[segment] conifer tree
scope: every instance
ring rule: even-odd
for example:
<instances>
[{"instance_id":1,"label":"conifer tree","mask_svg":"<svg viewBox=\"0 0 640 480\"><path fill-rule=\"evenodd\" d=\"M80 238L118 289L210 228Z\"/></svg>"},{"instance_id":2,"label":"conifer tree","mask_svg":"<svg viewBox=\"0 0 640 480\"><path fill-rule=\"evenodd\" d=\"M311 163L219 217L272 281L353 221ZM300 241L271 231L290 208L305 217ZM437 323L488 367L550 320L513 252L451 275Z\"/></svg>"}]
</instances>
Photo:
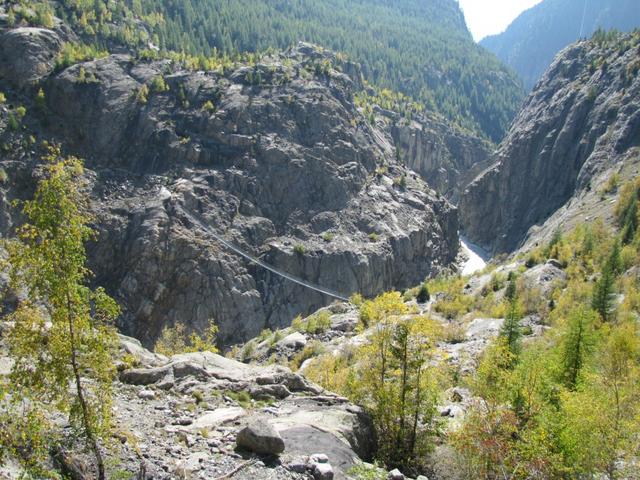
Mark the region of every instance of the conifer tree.
<instances>
[{"instance_id":1,"label":"conifer tree","mask_svg":"<svg viewBox=\"0 0 640 480\"><path fill-rule=\"evenodd\" d=\"M593 312L583 307L579 307L570 314L568 321L567 329L563 336L562 345L562 374L564 385L572 391L576 388L580 375L586 360L594 345L594 316Z\"/></svg>"},{"instance_id":2,"label":"conifer tree","mask_svg":"<svg viewBox=\"0 0 640 480\"><path fill-rule=\"evenodd\" d=\"M606 265L603 270L601 277L595 284L592 300L592 307L600 316L603 321L606 322L610 320L613 308L614 294L614 286L615 278L610 265Z\"/></svg>"},{"instance_id":3,"label":"conifer tree","mask_svg":"<svg viewBox=\"0 0 640 480\"><path fill-rule=\"evenodd\" d=\"M521 344L522 332L520 324L522 316L516 294L514 293L512 298L508 300L508 307L504 322L499 335L504 339L509 352L512 354L514 359L516 360L521 350Z\"/></svg>"}]
</instances>

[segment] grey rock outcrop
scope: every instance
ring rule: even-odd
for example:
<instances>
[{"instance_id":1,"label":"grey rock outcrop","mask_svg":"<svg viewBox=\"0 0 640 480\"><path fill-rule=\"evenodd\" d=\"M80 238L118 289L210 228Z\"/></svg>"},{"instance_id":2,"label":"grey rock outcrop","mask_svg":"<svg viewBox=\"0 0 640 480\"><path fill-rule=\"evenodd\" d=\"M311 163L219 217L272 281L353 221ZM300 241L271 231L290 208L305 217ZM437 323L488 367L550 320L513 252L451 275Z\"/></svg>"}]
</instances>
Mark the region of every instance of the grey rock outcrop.
<instances>
[{"instance_id":1,"label":"grey rock outcrop","mask_svg":"<svg viewBox=\"0 0 640 480\"><path fill-rule=\"evenodd\" d=\"M495 156L495 164L478 176L466 189L459 204L463 229L475 242L495 252L511 251L522 243L531 227L536 226L530 233L537 235L541 229L548 235L550 229L543 226L558 209L565 209L553 221L554 228L567 228L598 216L606 219L611 213L611 201L602 194L604 184L609 177L623 171L627 177L637 174L638 152L640 145L640 36L633 33L611 43L579 42L561 52L529 98Z\"/></svg>"},{"instance_id":2,"label":"grey rock outcrop","mask_svg":"<svg viewBox=\"0 0 640 480\"><path fill-rule=\"evenodd\" d=\"M59 34L51 30L33 27L22 27L0 32L0 79L4 79L18 87L22 87L33 84L53 71L55 64L56 57L62 46L63 41Z\"/></svg>"},{"instance_id":3,"label":"grey rock outcrop","mask_svg":"<svg viewBox=\"0 0 640 480\"><path fill-rule=\"evenodd\" d=\"M120 374L120 382L116 384L118 414L127 425L145 439L146 457L152 465L162 466L167 451L175 452L179 460L175 468L180 469L188 464L189 457L202 448L218 452L217 458L203 459L199 468L209 470L217 464L222 454L225 463L233 453L236 445L249 452L280 455L284 464L292 463L299 466L290 469L313 474L313 466L305 460L300 470L298 458L311 458L319 451L327 455L316 457L314 464L329 460L336 478L345 478L345 474L357 461L370 460L375 450L375 434L370 417L360 408L341 397L325 392L299 375L282 366L268 366L248 365L208 352L182 354L167 358L159 366L150 352L142 351L133 355L140 364L134 369L125 369ZM292 392L285 398L270 398L269 407L252 400L244 408L233 399L262 386L282 387ZM121 337L122 355L129 351L127 344L134 340ZM191 447L185 451L175 445L179 437ZM271 470L270 477L262 477L259 471L256 478L292 478L277 475ZM200 401L185 408L196 396ZM166 384L166 375L171 377L171 385ZM153 397L142 392L156 392Z\"/></svg>"},{"instance_id":4,"label":"grey rock outcrop","mask_svg":"<svg viewBox=\"0 0 640 480\"><path fill-rule=\"evenodd\" d=\"M410 121L401 118L396 114L389 113L391 125L388 129L396 147L399 151L399 157L406 166L420 175L428 184L454 203L458 202L461 194L466 186L482 171L490 165L492 145L488 142L448 124L443 120L427 114L423 114Z\"/></svg>"},{"instance_id":5,"label":"grey rock outcrop","mask_svg":"<svg viewBox=\"0 0 640 480\"><path fill-rule=\"evenodd\" d=\"M46 126L28 106L28 118L44 137L63 144L68 151L86 159L99 235L88 251L96 283L107 287L123 307L120 329L151 346L164 326L185 323L189 329L202 330L213 320L219 326L219 342L226 345L252 338L265 328L286 326L297 314L307 314L329 303L331 298L285 279L246 260L221 243L221 239L289 274L348 296L357 291L368 297L392 288L406 289L453 262L458 251L456 210L396 160L391 139L382 131L368 125L353 103L354 90L361 87L358 67L306 43L286 53L265 57L254 66L237 65L223 72L188 72L170 61L140 62L126 55L113 55L67 68L42 80L48 109ZM33 164L23 161L11 167L27 180L14 188L8 198L26 196L33 184ZM316 72L316 62L327 59L334 67L323 73ZM152 87L162 77L169 89ZM147 97L140 92L144 85L150 86ZM4 235L14 222L8 218Z\"/></svg>"}]
</instances>

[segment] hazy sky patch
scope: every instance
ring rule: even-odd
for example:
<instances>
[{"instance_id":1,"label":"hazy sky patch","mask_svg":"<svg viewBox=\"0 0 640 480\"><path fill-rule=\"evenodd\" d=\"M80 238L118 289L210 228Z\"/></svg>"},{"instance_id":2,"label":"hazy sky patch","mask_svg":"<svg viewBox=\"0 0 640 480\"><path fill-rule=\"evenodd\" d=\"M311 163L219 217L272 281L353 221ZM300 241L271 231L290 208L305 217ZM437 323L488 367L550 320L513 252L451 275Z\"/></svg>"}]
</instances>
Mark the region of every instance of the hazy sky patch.
<instances>
[{"instance_id":1,"label":"hazy sky patch","mask_svg":"<svg viewBox=\"0 0 640 480\"><path fill-rule=\"evenodd\" d=\"M467 24L475 40L478 41L486 36L496 34L503 32L516 17L525 10L541 2L543 0L459 0L459 3L465 15Z\"/></svg>"}]
</instances>

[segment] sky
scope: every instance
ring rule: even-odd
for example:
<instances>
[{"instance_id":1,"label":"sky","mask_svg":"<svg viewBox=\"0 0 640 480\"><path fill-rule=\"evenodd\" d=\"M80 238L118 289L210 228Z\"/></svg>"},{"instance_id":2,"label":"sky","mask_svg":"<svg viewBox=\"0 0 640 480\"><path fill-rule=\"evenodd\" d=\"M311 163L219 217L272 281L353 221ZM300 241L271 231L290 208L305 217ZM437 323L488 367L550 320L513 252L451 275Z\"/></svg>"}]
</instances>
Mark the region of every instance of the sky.
<instances>
[{"instance_id":1,"label":"sky","mask_svg":"<svg viewBox=\"0 0 640 480\"><path fill-rule=\"evenodd\" d=\"M477 42L486 36L496 34L503 32L516 17L525 10L541 2L543 0L459 0L459 3L464 13L468 27Z\"/></svg>"}]
</instances>

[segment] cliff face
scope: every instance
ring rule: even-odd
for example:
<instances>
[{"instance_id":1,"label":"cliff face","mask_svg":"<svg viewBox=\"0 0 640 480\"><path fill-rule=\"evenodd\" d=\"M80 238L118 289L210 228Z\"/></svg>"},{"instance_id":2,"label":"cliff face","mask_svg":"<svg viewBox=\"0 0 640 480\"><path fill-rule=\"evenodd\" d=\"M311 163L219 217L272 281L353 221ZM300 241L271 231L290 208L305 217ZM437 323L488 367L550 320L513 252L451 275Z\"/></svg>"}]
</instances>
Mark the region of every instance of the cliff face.
<instances>
[{"instance_id":1,"label":"cliff face","mask_svg":"<svg viewBox=\"0 0 640 480\"><path fill-rule=\"evenodd\" d=\"M408 122L392 118L389 132L399 153L399 157L408 168L416 172L431 186L455 204L457 203L464 188L477 174L490 165L491 143L457 129L440 120L425 115Z\"/></svg>"},{"instance_id":2,"label":"cliff face","mask_svg":"<svg viewBox=\"0 0 640 480\"><path fill-rule=\"evenodd\" d=\"M61 44L59 31L36 36L11 30L0 35L0 52L4 52L0 83L10 100L28 105L21 134L5 132L5 141L17 145L3 153L1 163L10 180L2 185L2 235L9 235L18 220L7 201L28 195L36 180L38 148L23 147L26 135L62 143L67 151L86 158L99 237L88 249L97 284L105 285L124 307L121 329L150 344L164 326L178 322L201 329L212 320L219 326L221 341L226 344L251 338L265 328L286 325L296 314L310 312L328 303L331 298L298 285L249 262L218 242L219 237L289 274L347 295L356 292L371 296L386 289L410 287L454 260L458 247L456 210L396 160L390 137L366 123L353 104L353 91L361 86L358 68L306 43L289 52L264 58L252 66L237 64L223 73L187 71L169 60L142 62L125 55L112 55L53 72L53 59ZM12 65L25 59L12 54L5 42L17 35L18 41L36 43L49 54L33 59L39 64L25 67L38 72L26 82L16 80ZM32 99L42 87L46 104L36 108Z\"/></svg>"},{"instance_id":3,"label":"cliff face","mask_svg":"<svg viewBox=\"0 0 640 480\"><path fill-rule=\"evenodd\" d=\"M559 55L529 98L494 157L494 164L480 175L467 187L460 202L461 222L466 233L479 244L496 252L510 251L518 246L532 226L541 225L562 206L574 220L580 213L579 204L586 205L595 201L584 202L585 197L600 195L602 182L619 171L630 175L634 172L625 167L637 157L640 137L640 35L636 33L603 42L581 42L566 49ZM603 217L611 209L603 208ZM582 211L584 217L589 218L589 212Z\"/></svg>"},{"instance_id":4,"label":"cliff face","mask_svg":"<svg viewBox=\"0 0 640 480\"><path fill-rule=\"evenodd\" d=\"M614 28L623 31L630 31L640 25L640 10L635 0L589 0L586 4L582 1L572 0L545 0L524 12L502 34L486 37L479 44L489 50L518 73L528 92L532 89L559 52L568 45L578 40L580 36L584 38L589 37L598 29L610 30Z\"/></svg>"}]
</instances>

